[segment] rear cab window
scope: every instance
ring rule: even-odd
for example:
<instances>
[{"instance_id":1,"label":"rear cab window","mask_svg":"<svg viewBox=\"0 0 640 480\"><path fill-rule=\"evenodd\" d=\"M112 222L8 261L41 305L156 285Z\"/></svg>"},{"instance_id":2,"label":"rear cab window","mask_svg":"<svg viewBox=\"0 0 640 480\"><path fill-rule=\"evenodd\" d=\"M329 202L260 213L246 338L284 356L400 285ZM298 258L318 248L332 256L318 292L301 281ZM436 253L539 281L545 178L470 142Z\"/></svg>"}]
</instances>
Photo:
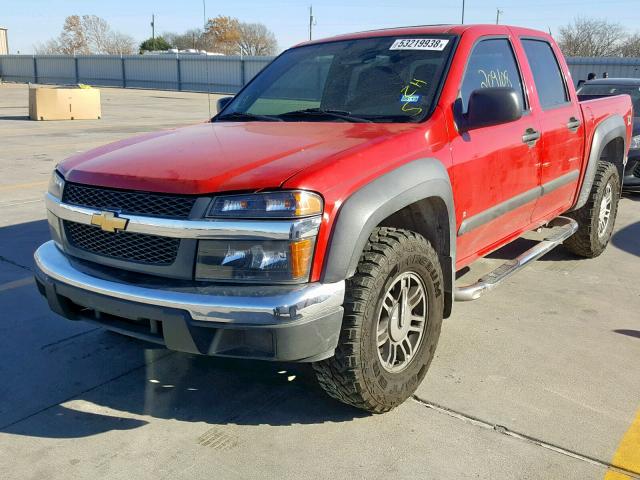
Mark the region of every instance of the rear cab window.
<instances>
[{"instance_id":1,"label":"rear cab window","mask_svg":"<svg viewBox=\"0 0 640 480\"><path fill-rule=\"evenodd\" d=\"M460 97L462 104L462 113L467 113L469 100L472 92L478 89L505 87L513 88L519 97L524 110L526 110L527 106L520 72L513 49L509 40L505 38L487 38L479 41L475 46L470 56L460 89Z\"/></svg>"},{"instance_id":2,"label":"rear cab window","mask_svg":"<svg viewBox=\"0 0 640 480\"><path fill-rule=\"evenodd\" d=\"M540 104L543 109L549 109L569 103L569 96L559 64L551 46L547 41L540 39L522 39L522 44L530 67L532 72Z\"/></svg>"}]
</instances>

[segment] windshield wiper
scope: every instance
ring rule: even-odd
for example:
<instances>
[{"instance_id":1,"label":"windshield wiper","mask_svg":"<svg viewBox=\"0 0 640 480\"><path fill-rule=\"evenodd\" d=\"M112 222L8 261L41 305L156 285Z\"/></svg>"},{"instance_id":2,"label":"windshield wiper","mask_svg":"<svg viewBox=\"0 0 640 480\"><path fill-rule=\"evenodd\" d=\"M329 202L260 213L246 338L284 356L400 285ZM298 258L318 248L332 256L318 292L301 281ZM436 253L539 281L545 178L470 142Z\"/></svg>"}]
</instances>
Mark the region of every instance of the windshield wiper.
<instances>
[{"instance_id":1,"label":"windshield wiper","mask_svg":"<svg viewBox=\"0 0 640 480\"><path fill-rule=\"evenodd\" d=\"M352 115L351 112L339 110L315 108L310 108L306 109L287 112L279 115L279 117L306 117L311 116L336 118L352 122L371 123L371 120L365 118Z\"/></svg>"},{"instance_id":2,"label":"windshield wiper","mask_svg":"<svg viewBox=\"0 0 640 480\"><path fill-rule=\"evenodd\" d=\"M216 121L220 120L241 121L283 121L282 119L275 116L264 115L260 115L243 112L234 112L217 117Z\"/></svg>"}]
</instances>

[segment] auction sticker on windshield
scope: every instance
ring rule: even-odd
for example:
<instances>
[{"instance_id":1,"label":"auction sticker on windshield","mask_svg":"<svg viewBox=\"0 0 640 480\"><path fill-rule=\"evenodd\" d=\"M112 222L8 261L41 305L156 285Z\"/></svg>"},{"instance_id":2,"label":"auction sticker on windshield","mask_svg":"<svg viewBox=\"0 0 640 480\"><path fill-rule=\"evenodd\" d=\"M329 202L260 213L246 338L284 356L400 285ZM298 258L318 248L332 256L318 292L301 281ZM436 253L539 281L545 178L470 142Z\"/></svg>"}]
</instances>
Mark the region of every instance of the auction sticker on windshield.
<instances>
[{"instance_id":1,"label":"auction sticker on windshield","mask_svg":"<svg viewBox=\"0 0 640 480\"><path fill-rule=\"evenodd\" d=\"M448 39L439 39L419 38L414 39L396 39L389 49L392 50L419 50L442 51L447 45L449 41Z\"/></svg>"}]
</instances>

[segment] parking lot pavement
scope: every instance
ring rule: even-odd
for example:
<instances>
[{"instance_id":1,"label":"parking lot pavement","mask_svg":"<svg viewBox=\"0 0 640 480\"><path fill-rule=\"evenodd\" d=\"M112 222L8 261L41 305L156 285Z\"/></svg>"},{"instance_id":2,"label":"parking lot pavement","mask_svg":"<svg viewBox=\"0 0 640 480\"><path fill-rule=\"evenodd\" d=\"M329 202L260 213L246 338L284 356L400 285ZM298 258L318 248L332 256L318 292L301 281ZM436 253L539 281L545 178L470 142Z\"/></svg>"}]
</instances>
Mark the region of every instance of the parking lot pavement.
<instances>
[{"instance_id":1,"label":"parking lot pavement","mask_svg":"<svg viewBox=\"0 0 640 480\"><path fill-rule=\"evenodd\" d=\"M280 478L551 478L555 479L640 478L640 466L632 459L640 422L634 422L640 403L640 196L623 199L612 245L598 260L579 260L560 248L476 302L456 305L453 317L445 321L435 361L415 397L390 414L371 416L330 400L316 387L307 366L221 360L171 352L107 332L90 324L69 322L51 314L32 283L32 252L48 238L42 195L54 164L73 153L138 133L201 121L207 118L206 94L104 89L102 121L36 122L26 121L26 85L1 85L0 90L0 326L0 464L1 478ZM474 265L467 277L487 268L528 243L525 239ZM625 474L606 469L612 463L627 470Z\"/></svg>"}]
</instances>

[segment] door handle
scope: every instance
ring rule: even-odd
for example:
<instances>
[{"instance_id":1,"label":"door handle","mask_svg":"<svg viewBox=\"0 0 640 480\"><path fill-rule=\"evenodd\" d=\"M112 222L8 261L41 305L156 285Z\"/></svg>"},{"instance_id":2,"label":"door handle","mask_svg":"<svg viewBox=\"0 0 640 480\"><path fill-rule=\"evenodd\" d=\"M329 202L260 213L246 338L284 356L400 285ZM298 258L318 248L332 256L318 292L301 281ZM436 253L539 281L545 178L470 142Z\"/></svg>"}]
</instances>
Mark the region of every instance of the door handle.
<instances>
[{"instance_id":1,"label":"door handle","mask_svg":"<svg viewBox=\"0 0 640 480\"><path fill-rule=\"evenodd\" d=\"M574 117L571 117L567 123L567 127L570 131L574 133L577 131L581 124L580 120Z\"/></svg>"},{"instance_id":2,"label":"door handle","mask_svg":"<svg viewBox=\"0 0 640 480\"><path fill-rule=\"evenodd\" d=\"M525 132L522 137L522 141L530 146L535 146L535 145L540 138L541 137L541 133L532 128L527 128Z\"/></svg>"}]
</instances>

